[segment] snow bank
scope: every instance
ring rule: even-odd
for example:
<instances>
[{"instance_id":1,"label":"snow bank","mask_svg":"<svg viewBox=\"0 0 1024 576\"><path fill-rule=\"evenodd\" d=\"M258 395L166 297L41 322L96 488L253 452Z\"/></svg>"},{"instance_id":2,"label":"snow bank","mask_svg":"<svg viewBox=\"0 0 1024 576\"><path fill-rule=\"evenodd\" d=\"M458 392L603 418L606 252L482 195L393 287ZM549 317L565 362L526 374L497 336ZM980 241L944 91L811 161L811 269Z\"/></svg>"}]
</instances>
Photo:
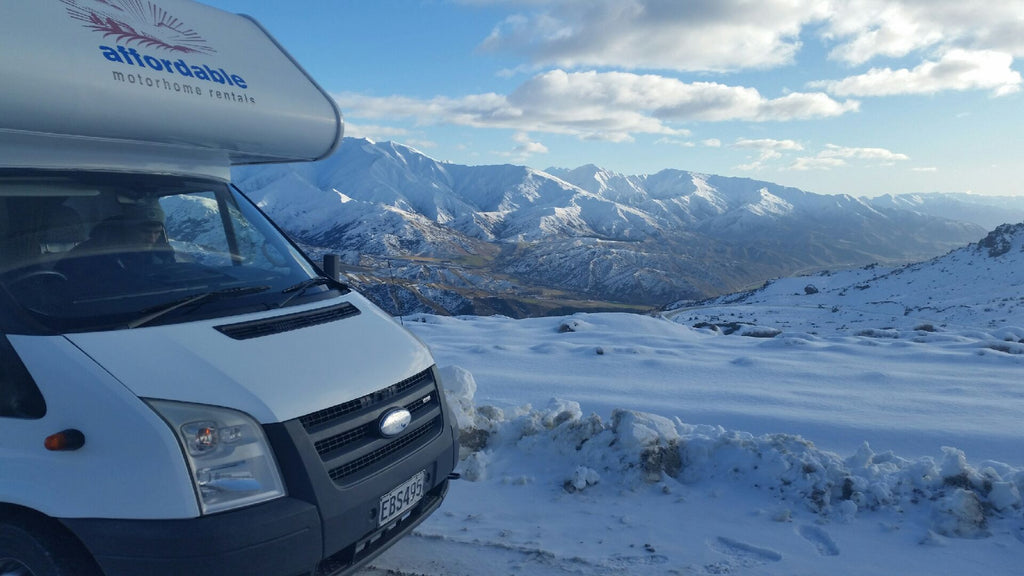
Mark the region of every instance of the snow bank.
<instances>
[{"instance_id":1,"label":"snow bank","mask_svg":"<svg viewBox=\"0 0 1024 576\"><path fill-rule=\"evenodd\" d=\"M988 536L992 519L1024 519L1024 470L991 460L972 467L962 449L944 448L942 457L902 458L891 452L876 453L866 442L850 458L817 448L813 442L794 434L754 435L717 426L693 425L660 415L629 410L614 410L607 422L595 414L584 416L577 402L553 398L543 410L527 405L510 413L492 406L475 406L476 384L468 370L449 366L441 371L463 442L463 475L475 483L490 479L489 470L497 462L517 459L516 453L525 454L535 463L543 460L562 471L563 488L570 493L583 492L600 483L613 482L625 489L669 480L688 485L729 483L747 486L773 495L784 518L789 508L798 506L825 519L845 521L870 512L916 510L930 520L929 531L945 537L980 538ZM529 482L533 479L503 477L503 482Z\"/></svg>"}]
</instances>

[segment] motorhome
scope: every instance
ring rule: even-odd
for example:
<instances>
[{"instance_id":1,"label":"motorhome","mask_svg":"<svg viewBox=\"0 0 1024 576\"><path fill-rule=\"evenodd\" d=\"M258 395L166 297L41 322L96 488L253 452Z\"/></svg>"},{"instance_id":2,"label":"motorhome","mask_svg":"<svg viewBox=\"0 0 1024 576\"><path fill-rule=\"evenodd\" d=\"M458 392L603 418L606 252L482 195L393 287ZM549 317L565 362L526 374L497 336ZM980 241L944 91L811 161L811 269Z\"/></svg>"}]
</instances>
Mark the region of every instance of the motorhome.
<instances>
[{"instance_id":1,"label":"motorhome","mask_svg":"<svg viewBox=\"0 0 1024 576\"><path fill-rule=\"evenodd\" d=\"M47 575L333 575L355 571L435 511L445 497L458 454L457 438L435 363L424 344L343 282L334 267L312 261L230 181L232 165L314 161L333 153L343 136L343 119L333 100L255 20L186 0L20 0L6 3L0 25L0 386L0 573Z\"/></svg>"}]
</instances>

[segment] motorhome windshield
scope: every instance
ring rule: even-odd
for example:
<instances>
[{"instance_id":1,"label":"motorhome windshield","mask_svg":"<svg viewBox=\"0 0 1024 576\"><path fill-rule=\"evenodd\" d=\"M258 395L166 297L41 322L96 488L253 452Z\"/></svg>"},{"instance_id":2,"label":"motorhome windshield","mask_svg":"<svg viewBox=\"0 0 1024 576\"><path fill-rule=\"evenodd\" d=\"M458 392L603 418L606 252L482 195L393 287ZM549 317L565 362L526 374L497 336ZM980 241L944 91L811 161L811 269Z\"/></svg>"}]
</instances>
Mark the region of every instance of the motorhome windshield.
<instances>
[{"instance_id":1,"label":"motorhome windshield","mask_svg":"<svg viewBox=\"0 0 1024 576\"><path fill-rule=\"evenodd\" d=\"M7 332L58 333L128 328L214 317L301 303L326 296L342 286L318 279L316 269L236 190L221 182L155 175L38 172L0 173L0 328Z\"/></svg>"}]
</instances>

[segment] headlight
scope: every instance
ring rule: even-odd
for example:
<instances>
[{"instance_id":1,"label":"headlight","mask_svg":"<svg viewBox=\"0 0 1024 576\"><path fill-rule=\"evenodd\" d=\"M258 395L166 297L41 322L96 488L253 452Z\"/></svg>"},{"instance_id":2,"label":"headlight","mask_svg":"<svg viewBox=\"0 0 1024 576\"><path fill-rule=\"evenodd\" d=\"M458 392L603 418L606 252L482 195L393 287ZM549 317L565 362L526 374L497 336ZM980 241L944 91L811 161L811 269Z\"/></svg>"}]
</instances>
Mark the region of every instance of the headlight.
<instances>
[{"instance_id":1,"label":"headlight","mask_svg":"<svg viewBox=\"0 0 1024 576\"><path fill-rule=\"evenodd\" d=\"M284 495L285 491L279 471L261 426L249 416L241 412L219 407L160 400L147 400L148 404L166 421L175 433L190 468L202 513L209 514L273 499Z\"/></svg>"}]
</instances>

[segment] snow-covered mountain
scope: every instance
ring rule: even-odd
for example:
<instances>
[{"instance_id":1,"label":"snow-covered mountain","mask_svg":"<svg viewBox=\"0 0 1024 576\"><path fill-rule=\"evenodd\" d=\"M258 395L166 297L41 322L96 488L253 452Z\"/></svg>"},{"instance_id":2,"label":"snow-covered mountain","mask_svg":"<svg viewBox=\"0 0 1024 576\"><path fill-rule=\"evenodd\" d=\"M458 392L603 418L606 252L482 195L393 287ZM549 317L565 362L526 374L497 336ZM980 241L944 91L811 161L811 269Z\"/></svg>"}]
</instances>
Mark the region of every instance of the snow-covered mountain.
<instances>
[{"instance_id":1,"label":"snow-covered mountain","mask_svg":"<svg viewBox=\"0 0 1024 576\"><path fill-rule=\"evenodd\" d=\"M887 338L915 332L931 333L966 327L989 330L998 335L1000 329L1019 324L1024 314L1024 228L1023 224L999 226L978 242L929 260L893 268L871 265L862 268L770 281L758 289L721 296L701 302L682 301L669 306L671 316L684 323L724 331L770 336L798 325L803 330L816 333L862 335ZM1024 335L1014 332L1010 340L1018 343ZM1023 353L1024 349L1016 347L1014 353Z\"/></svg>"},{"instance_id":2,"label":"snow-covered mountain","mask_svg":"<svg viewBox=\"0 0 1024 576\"><path fill-rule=\"evenodd\" d=\"M871 199L872 205L879 209L890 208L905 209L932 216L974 223L990 230L1004 224L1018 223L1024 221L1024 196L985 196L967 193L931 193L919 194L886 195Z\"/></svg>"},{"instance_id":3,"label":"snow-covered mountain","mask_svg":"<svg viewBox=\"0 0 1024 576\"><path fill-rule=\"evenodd\" d=\"M522 166L467 166L441 162L400 144L347 138L334 156L313 164L260 166L235 169L235 182L313 253L337 252L351 268L352 280L392 312L435 311L528 315L565 300L595 300L651 306L676 300L724 294L775 277L812 270L923 260L978 239L987 231L976 224L933 215L924 204L899 197L873 201L846 196L820 195L759 181L667 169L654 175L626 176L591 166L541 171Z\"/></svg>"}]
</instances>

